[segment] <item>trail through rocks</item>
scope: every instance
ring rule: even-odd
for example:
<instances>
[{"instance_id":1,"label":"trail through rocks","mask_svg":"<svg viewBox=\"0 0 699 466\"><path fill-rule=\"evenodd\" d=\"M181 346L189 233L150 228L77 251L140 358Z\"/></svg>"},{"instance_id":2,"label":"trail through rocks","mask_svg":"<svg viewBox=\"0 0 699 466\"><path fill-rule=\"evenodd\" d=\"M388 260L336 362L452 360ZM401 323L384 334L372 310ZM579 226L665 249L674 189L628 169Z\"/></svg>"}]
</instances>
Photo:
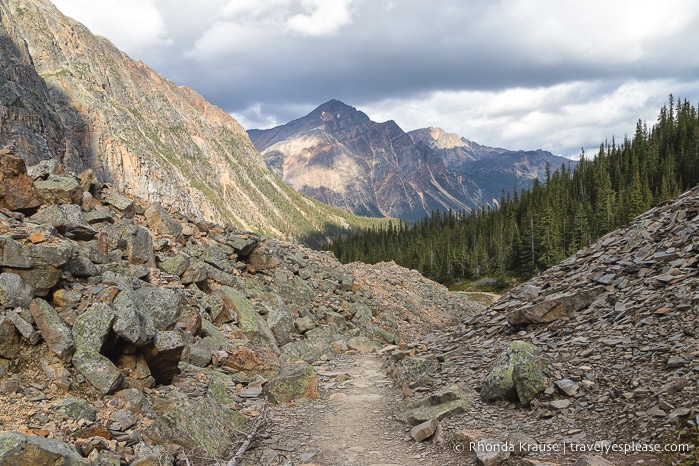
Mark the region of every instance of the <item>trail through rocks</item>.
<instances>
[{"instance_id":1,"label":"trail through rocks","mask_svg":"<svg viewBox=\"0 0 699 466\"><path fill-rule=\"evenodd\" d=\"M319 370L320 399L302 401L291 407L276 407L274 413L275 421L270 430L270 438L264 441L267 447L263 454L270 459L261 464L287 464L284 460L296 464L308 464L328 466L361 465L381 466L400 465L450 464L453 459L447 445L432 445L428 443L416 443L410 437L410 426L399 422L393 416L394 406L404 398L399 389L395 388L383 369L381 357L374 354L342 355Z\"/></svg>"}]
</instances>

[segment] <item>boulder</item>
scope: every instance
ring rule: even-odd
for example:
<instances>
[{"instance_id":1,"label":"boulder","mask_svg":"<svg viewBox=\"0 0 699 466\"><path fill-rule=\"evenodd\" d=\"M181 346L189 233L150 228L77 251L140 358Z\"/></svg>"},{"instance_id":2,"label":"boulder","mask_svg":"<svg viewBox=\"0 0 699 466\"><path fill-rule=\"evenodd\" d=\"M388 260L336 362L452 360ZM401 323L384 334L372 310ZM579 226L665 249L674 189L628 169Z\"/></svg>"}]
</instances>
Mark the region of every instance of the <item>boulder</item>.
<instances>
[{"instance_id":1,"label":"boulder","mask_svg":"<svg viewBox=\"0 0 699 466\"><path fill-rule=\"evenodd\" d=\"M67 416L69 418L78 420L83 419L94 421L97 419L97 410L91 406L86 400L72 396L70 396L60 401L60 405L53 409L56 414Z\"/></svg>"},{"instance_id":2,"label":"boulder","mask_svg":"<svg viewBox=\"0 0 699 466\"><path fill-rule=\"evenodd\" d=\"M480 395L481 400L487 402L499 400L516 401L526 404L545 388L542 370L543 362L539 350L532 344L520 341L512 341L506 350L499 355L494 364L482 387Z\"/></svg>"},{"instance_id":3,"label":"boulder","mask_svg":"<svg viewBox=\"0 0 699 466\"><path fill-rule=\"evenodd\" d=\"M34 186L32 178L28 176L25 162L22 158L11 155L0 155L0 207L13 211L25 212L34 210L40 206L41 202Z\"/></svg>"},{"instance_id":4,"label":"boulder","mask_svg":"<svg viewBox=\"0 0 699 466\"><path fill-rule=\"evenodd\" d=\"M133 201L115 191L102 192L102 201L106 204L110 205L116 209L123 217L128 219L133 217L137 211Z\"/></svg>"},{"instance_id":5,"label":"boulder","mask_svg":"<svg viewBox=\"0 0 699 466\"><path fill-rule=\"evenodd\" d=\"M116 317L112 327L115 333L126 341L140 347L144 346L152 340L156 332L156 328L152 318L149 314L147 309L143 305L141 300L132 289L127 286L122 285L121 290L116 296L113 301Z\"/></svg>"},{"instance_id":6,"label":"boulder","mask_svg":"<svg viewBox=\"0 0 699 466\"><path fill-rule=\"evenodd\" d=\"M91 304L77 319L72 328L72 333L77 351L102 353L105 349L104 346L112 330L112 325L116 318L116 314L114 309L109 303L103 302Z\"/></svg>"},{"instance_id":7,"label":"boulder","mask_svg":"<svg viewBox=\"0 0 699 466\"><path fill-rule=\"evenodd\" d=\"M74 177L50 175L47 180L38 180L33 183L35 187L42 204L60 205L65 204L80 204L82 201L82 196L83 192L77 180Z\"/></svg>"},{"instance_id":8,"label":"boulder","mask_svg":"<svg viewBox=\"0 0 699 466\"><path fill-rule=\"evenodd\" d=\"M152 229L156 229L162 235L172 236L176 237L180 235L182 231L182 225L173 219L170 215L160 204L153 202L145 211L145 215L148 225Z\"/></svg>"},{"instance_id":9,"label":"boulder","mask_svg":"<svg viewBox=\"0 0 699 466\"><path fill-rule=\"evenodd\" d=\"M29 255L26 247L8 236L0 236L0 267L16 268L23 269L30 269L36 265L34 259Z\"/></svg>"},{"instance_id":10,"label":"boulder","mask_svg":"<svg viewBox=\"0 0 699 466\"><path fill-rule=\"evenodd\" d=\"M183 292L169 288L153 287L143 287L134 291L141 305L153 321L156 329L161 331L170 330L174 327L186 304L185 296Z\"/></svg>"},{"instance_id":11,"label":"boulder","mask_svg":"<svg viewBox=\"0 0 699 466\"><path fill-rule=\"evenodd\" d=\"M58 440L23 434L16 432L5 432L0 434L0 465L50 465L73 466L85 466L89 464L87 460L82 458L73 446Z\"/></svg>"},{"instance_id":12,"label":"boulder","mask_svg":"<svg viewBox=\"0 0 699 466\"><path fill-rule=\"evenodd\" d=\"M411 429L410 434L411 438L416 442L421 442L429 438L436 432L440 422L436 419L432 419L419 424Z\"/></svg>"},{"instance_id":13,"label":"boulder","mask_svg":"<svg viewBox=\"0 0 699 466\"><path fill-rule=\"evenodd\" d=\"M50 304L40 298L35 298L30 305L30 311L38 328L39 328L42 337L52 351L65 363L70 363L76 350L71 331L65 324Z\"/></svg>"},{"instance_id":14,"label":"boulder","mask_svg":"<svg viewBox=\"0 0 699 466\"><path fill-rule=\"evenodd\" d=\"M9 266L4 271L18 274L30 286L34 289L34 294L40 297L44 297L48 295L50 290L57 284L61 277L63 270L66 265L73 257L75 248L74 243L68 240L61 240L46 244L35 244L23 248L24 253L28 256L25 260L29 261L34 265L30 268L25 268Z\"/></svg>"},{"instance_id":15,"label":"boulder","mask_svg":"<svg viewBox=\"0 0 699 466\"><path fill-rule=\"evenodd\" d=\"M99 353L94 351L78 351L73 355L72 364L85 378L96 389L103 395L108 395L113 393L122 388L124 384L124 377L111 360Z\"/></svg>"}]
</instances>

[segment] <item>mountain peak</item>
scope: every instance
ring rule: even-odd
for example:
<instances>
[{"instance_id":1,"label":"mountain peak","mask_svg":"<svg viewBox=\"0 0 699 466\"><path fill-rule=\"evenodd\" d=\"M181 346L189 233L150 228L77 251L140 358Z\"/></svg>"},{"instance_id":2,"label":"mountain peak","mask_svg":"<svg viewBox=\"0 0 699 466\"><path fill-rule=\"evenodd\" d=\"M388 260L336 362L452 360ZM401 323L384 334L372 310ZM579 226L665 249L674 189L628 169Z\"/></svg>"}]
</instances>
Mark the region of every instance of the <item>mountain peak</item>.
<instances>
[{"instance_id":1,"label":"mountain peak","mask_svg":"<svg viewBox=\"0 0 699 466\"><path fill-rule=\"evenodd\" d=\"M364 113L349 105L337 99L332 99L319 106L304 118L316 122L320 120L327 123L328 122L350 118L354 121L370 121L369 117Z\"/></svg>"}]
</instances>

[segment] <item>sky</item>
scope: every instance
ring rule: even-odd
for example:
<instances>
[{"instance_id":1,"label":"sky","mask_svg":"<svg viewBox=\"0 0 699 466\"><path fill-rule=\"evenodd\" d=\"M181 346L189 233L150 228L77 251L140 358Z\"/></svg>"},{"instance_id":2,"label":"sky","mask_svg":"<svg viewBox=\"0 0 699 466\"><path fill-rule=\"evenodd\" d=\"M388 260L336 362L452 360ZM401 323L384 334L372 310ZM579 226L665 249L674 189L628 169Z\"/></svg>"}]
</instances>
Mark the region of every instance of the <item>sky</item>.
<instances>
[{"instance_id":1,"label":"sky","mask_svg":"<svg viewBox=\"0 0 699 466\"><path fill-rule=\"evenodd\" d=\"M269 128L301 117L328 100L338 99L366 113L375 122L394 120L405 132L434 125L483 145L516 150L542 149L577 159L582 149L596 153L601 143L633 135L638 119L652 126L670 94L697 105L699 97L699 2L692 0L333 0L52 0L61 12L85 24L93 33L104 36L134 59L141 60L171 81L191 87L214 104L226 110L247 129Z\"/></svg>"}]
</instances>

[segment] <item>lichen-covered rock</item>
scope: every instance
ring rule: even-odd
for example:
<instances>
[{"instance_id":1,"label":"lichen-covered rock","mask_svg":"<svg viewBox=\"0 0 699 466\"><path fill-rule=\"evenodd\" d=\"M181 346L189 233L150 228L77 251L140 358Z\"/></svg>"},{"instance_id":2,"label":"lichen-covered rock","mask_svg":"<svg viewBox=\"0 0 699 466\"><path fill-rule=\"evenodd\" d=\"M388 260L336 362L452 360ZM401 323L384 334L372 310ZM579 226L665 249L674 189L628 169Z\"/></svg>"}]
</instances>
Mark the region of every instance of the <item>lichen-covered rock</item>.
<instances>
[{"instance_id":1,"label":"lichen-covered rock","mask_svg":"<svg viewBox=\"0 0 699 466\"><path fill-rule=\"evenodd\" d=\"M81 419L86 419L90 421L95 421L97 417L97 410L91 406L86 400L72 396L69 396L61 401L59 405L54 410L57 414L66 416L70 418L78 420Z\"/></svg>"},{"instance_id":2,"label":"lichen-covered rock","mask_svg":"<svg viewBox=\"0 0 699 466\"><path fill-rule=\"evenodd\" d=\"M287 403L303 397L308 391L312 391L313 382L317 384L315 369L307 363L298 361L295 364L283 366L277 375L264 386L263 392L270 401L277 404L282 403Z\"/></svg>"},{"instance_id":3,"label":"lichen-covered rock","mask_svg":"<svg viewBox=\"0 0 699 466\"><path fill-rule=\"evenodd\" d=\"M103 302L90 305L76 320L72 328L72 333L77 351L102 353L104 345L112 329L112 325L116 317L115 309L108 303Z\"/></svg>"},{"instance_id":4,"label":"lichen-covered rock","mask_svg":"<svg viewBox=\"0 0 699 466\"><path fill-rule=\"evenodd\" d=\"M81 457L74 447L62 441L35 436L26 435L16 432L5 432L0 434L0 465L5 466L28 465L49 465L72 466L86 466L90 463Z\"/></svg>"},{"instance_id":5,"label":"lichen-covered rock","mask_svg":"<svg viewBox=\"0 0 699 466\"><path fill-rule=\"evenodd\" d=\"M30 311L41 333L42 337L48 346L60 359L66 363L70 363L76 348L73 340L71 331L63 322L53 307L41 298L35 298L30 305Z\"/></svg>"},{"instance_id":6,"label":"lichen-covered rock","mask_svg":"<svg viewBox=\"0 0 699 466\"><path fill-rule=\"evenodd\" d=\"M80 204L82 200L82 196L83 192L78 182L74 177L50 175L47 180L38 180L34 182L34 186L43 204L53 204L57 205L68 204Z\"/></svg>"},{"instance_id":7,"label":"lichen-covered rock","mask_svg":"<svg viewBox=\"0 0 699 466\"><path fill-rule=\"evenodd\" d=\"M35 266L35 262L28 252L26 247L8 236L0 236L0 267L6 267L24 269L30 269Z\"/></svg>"},{"instance_id":8,"label":"lichen-covered rock","mask_svg":"<svg viewBox=\"0 0 699 466\"><path fill-rule=\"evenodd\" d=\"M506 350L499 355L484 383L480 393L480 399L487 402L499 400L518 401L526 404L537 394L544 389L543 376L541 371L542 361L539 350L532 344L521 341L512 341Z\"/></svg>"},{"instance_id":9,"label":"lichen-covered rock","mask_svg":"<svg viewBox=\"0 0 699 466\"><path fill-rule=\"evenodd\" d=\"M152 318L143 306L141 301L132 289L126 286L122 286L122 288L113 301L116 317L112 327L116 334L125 340L139 347L144 346L152 340L156 332L156 328Z\"/></svg>"},{"instance_id":10,"label":"lichen-covered rock","mask_svg":"<svg viewBox=\"0 0 699 466\"><path fill-rule=\"evenodd\" d=\"M153 321L156 329L161 331L170 330L174 327L186 303L184 294L181 291L167 288L155 287L143 287L134 291L142 306Z\"/></svg>"},{"instance_id":11,"label":"lichen-covered rock","mask_svg":"<svg viewBox=\"0 0 699 466\"><path fill-rule=\"evenodd\" d=\"M105 356L93 351L78 351L73 355L72 365L103 395L111 394L122 388L124 381L124 377L115 365Z\"/></svg>"}]
</instances>

